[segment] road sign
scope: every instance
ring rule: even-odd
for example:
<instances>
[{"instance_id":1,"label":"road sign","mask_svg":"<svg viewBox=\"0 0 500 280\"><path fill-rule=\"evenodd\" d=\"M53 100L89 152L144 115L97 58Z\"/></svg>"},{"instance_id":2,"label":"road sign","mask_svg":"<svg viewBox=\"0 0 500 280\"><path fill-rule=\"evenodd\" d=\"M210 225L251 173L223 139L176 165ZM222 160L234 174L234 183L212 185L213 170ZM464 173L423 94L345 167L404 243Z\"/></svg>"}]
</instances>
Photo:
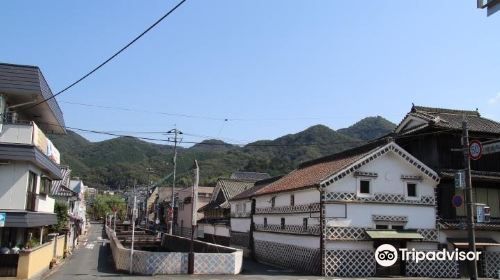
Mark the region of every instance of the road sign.
<instances>
[{"instance_id":1,"label":"road sign","mask_svg":"<svg viewBox=\"0 0 500 280\"><path fill-rule=\"evenodd\" d=\"M0 227L4 227L5 225L6 217L6 213L0 213Z\"/></svg>"},{"instance_id":2,"label":"road sign","mask_svg":"<svg viewBox=\"0 0 500 280\"><path fill-rule=\"evenodd\" d=\"M457 171L459 172L455 173L455 181L454 179L455 184L455 188L460 189L464 189L466 184L465 183L465 171Z\"/></svg>"},{"instance_id":3,"label":"road sign","mask_svg":"<svg viewBox=\"0 0 500 280\"><path fill-rule=\"evenodd\" d=\"M457 208L462 206L463 204L464 199L463 198L461 195L454 195L452 199L452 202L453 206Z\"/></svg>"},{"instance_id":4,"label":"road sign","mask_svg":"<svg viewBox=\"0 0 500 280\"><path fill-rule=\"evenodd\" d=\"M477 216L476 221L478 223L484 223L485 221L485 213L484 209L485 205L477 205L476 208L476 212Z\"/></svg>"},{"instance_id":5,"label":"road sign","mask_svg":"<svg viewBox=\"0 0 500 280\"><path fill-rule=\"evenodd\" d=\"M469 147L469 155L470 159L475 160L477 160L481 158L483 149L481 142L478 141L478 140L474 140L470 142Z\"/></svg>"},{"instance_id":6,"label":"road sign","mask_svg":"<svg viewBox=\"0 0 500 280\"><path fill-rule=\"evenodd\" d=\"M500 152L500 141L497 142L491 143L490 143L483 145L483 154L488 154Z\"/></svg>"}]
</instances>

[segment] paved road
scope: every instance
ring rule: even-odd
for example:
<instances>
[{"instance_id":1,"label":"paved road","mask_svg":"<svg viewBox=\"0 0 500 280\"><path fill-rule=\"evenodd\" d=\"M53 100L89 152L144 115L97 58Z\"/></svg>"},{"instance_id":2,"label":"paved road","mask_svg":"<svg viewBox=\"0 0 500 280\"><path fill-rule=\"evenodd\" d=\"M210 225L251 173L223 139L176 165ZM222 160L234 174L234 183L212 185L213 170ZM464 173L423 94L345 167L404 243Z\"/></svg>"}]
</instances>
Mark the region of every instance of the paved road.
<instances>
[{"instance_id":1,"label":"paved road","mask_svg":"<svg viewBox=\"0 0 500 280\"><path fill-rule=\"evenodd\" d=\"M47 277L46 280L91 279L103 278L112 280L117 279L171 279L269 279L270 276L279 277L275 279L322 279L317 277L308 277L289 271L257 263L250 260L245 260L244 267L244 271L239 276L223 275L217 275L193 276L189 275L169 276L162 275L154 276L132 276L127 274L119 273L114 270L114 266L110 248L105 242L107 238L101 224L92 224L89 234L87 242L81 245L68 260Z\"/></svg>"},{"instance_id":2,"label":"paved road","mask_svg":"<svg viewBox=\"0 0 500 280\"><path fill-rule=\"evenodd\" d=\"M201 276L183 275L177 275L171 276L167 275L149 276L138 276L119 273L114 270L114 266L110 248L103 240L107 239L101 224L92 224L86 244L82 244L67 261L48 276L44 280L62 280L99 279L99 278L112 280L119 279L146 279L150 280L163 279L175 280L178 279L189 279L193 280L198 279L210 280L227 279L249 279L262 280L267 279L286 280L290 279L303 280L332 279L339 279L337 278L327 278L323 277L302 275L289 271L257 263L250 260L244 260L244 271L239 275L205 275ZM377 278L372 278L369 280L374 280Z\"/></svg>"}]
</instances>

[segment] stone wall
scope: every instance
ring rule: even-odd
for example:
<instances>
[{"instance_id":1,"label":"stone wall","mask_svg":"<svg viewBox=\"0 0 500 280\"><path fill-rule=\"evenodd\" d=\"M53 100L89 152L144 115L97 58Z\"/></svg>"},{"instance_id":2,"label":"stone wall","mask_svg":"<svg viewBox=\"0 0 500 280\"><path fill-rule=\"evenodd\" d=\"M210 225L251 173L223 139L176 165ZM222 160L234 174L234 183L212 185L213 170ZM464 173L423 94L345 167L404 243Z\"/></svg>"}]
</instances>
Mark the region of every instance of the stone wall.
<instances>
[{"instance_id":1,"label":"stone wall","mask_svg":"<svg viewBox=\"0 0 500 280\"><path fill-rule=\"evenodd\" d=\"M289 268L297 271L319 275L320 273L320 250L293 245L279 243L259 240L254 240L255 250L255 255L258 261L274 265L285 268Z\"/></svg>"}]
</instances>

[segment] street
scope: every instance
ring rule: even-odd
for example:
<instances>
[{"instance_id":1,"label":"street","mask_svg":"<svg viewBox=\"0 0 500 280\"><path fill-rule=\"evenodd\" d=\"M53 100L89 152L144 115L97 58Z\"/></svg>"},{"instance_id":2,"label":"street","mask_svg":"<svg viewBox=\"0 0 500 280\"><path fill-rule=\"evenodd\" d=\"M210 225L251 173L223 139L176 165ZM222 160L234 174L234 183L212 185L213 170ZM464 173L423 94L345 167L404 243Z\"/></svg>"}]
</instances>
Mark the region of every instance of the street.
<instances>
[{"instance_id":1,"label":"street","mask_svg":"<svg viewBox=\"0 0 500 280\"><path fill-rule=\"evenodd\" d=\"M188 275L166 276L167 275L147 276L132 276L115 271L111 251L109 247L105 242L107 238L104 232L102 224L92 224L88 237L88 241L80 246L68 260L59 266L48 276L44 279L51 280L80 279L94 279L98 278L113 279L120 279L133 277L135 279L235 279L267 279L270 277L277 279L322 279L322 277L301 275L292 271L265 265L246 259L244 262L244 268L241 274L237 276L231 275L198 275L194 276Z\"/></svg>"}]
</instances>

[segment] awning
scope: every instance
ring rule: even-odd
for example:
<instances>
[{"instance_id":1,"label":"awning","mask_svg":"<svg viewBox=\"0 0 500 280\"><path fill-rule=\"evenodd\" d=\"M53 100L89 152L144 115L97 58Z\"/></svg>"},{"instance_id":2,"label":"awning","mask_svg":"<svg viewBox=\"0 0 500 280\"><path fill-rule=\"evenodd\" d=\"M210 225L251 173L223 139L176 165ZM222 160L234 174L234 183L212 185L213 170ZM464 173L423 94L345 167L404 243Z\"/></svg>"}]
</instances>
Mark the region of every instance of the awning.
<instances>
[{"instance_id":1,"label":"awning","mask_svg":"<svg viewBox=\"0 0 500 280\"><path fill-rule=\"evenodd\" d=\"M375 239L423 239L424 237L419 233L414 231L394 230L365 230L366 233L370 238Z\"/></svg>"},{"instance_id":2,"label":"awning","mask_svg":"<svg viewBox=\"0 0 500 280\"><path fill-rule=\"evenodd\" d=\"M490 246L500 246L500 243L491 238L476 238L476 247L480 247L482 248ZM469 243L467 238L448 238L447 240L457 248L467 248L469 247Z\"/></svg>"}]
</instances>

